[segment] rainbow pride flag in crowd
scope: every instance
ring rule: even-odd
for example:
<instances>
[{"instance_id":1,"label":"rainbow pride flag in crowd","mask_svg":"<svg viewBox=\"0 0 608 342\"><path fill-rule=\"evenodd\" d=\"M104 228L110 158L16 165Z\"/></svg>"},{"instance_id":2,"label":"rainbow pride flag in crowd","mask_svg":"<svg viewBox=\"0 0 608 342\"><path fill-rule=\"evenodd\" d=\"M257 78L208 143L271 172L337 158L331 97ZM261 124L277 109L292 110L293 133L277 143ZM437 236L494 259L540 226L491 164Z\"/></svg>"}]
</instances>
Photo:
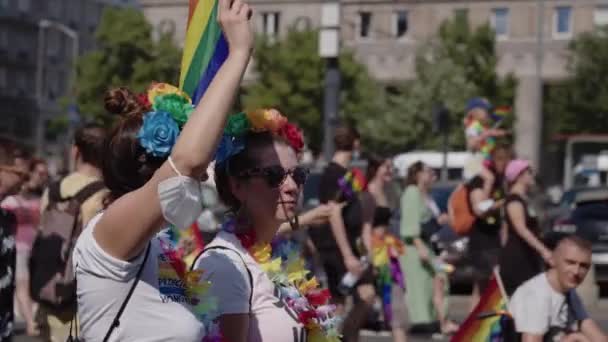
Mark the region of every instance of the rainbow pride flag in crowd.
<instances>
[{"instance_id":1,"label":"rainbow pride flag in crowd","mask_svg":"<svg viewBox=\"0 0 608 342\"><path fill-rule=\"evenodd\" d=\"M498 272L495 272L489 283L478 304L466 320L461 326L458 332L452 337L451 342L499 342L503 341L503 319L510 319L507 309L507 299L501 288Z\"/></svg>"},{"instance_id":2,"label":"rainbow pride flag in crowd","mask_svg":"<svg viewBox=\"0 0 608 342\"><path fill-rule=\"evenodd\" d=\"M199 102L205 92L221 66L225 61L228 55L228 45L217 20L218 6L218 0L189 0L189 13L186 36L183 52L180 80L180 88L191 96L192 100L195 105Z\"/></svg>"},{"instance_id":3,"label":"rainbow pride flag in crowd","mask_svg":"<svg viewBox=\"0 0 608 342\"><path fill-rule=\"evenodd\" d=\"M512 113L512 108L509 106L498 106L500 107L496 107L492 115L493 120L496 122L502 121L504 119Z\"/></svg>"}]
</instances>

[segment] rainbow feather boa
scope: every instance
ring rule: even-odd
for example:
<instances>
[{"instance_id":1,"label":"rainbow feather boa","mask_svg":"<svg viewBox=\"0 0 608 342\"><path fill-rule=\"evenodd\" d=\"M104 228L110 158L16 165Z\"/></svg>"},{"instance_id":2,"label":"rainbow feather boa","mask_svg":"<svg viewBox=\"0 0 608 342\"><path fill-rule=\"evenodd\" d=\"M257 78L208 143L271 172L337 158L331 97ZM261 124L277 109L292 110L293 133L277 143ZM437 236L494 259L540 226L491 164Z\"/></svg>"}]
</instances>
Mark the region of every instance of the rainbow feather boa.
<instances>
[{"instance_id":1,"label":"rainbow feather boa","mask_svg":"<svg viewBox=\"0 0 608 342\"><path fill-rule=\"evenodd\" d=\"M280 248L275 247L276 252L280 250L281 256L273 255L273 246L269 243L256 243L254 232L250 229L246 234L236 234L244 248L248 250L250 254L279 290L282 300L297 314L300 321L307 329L307 342L340 342L340 335L337 328L340 322L339 318L334 316L335 306L329 304L330 296L328 289L319 289L319 284L316 278L309 276L310 272L306 269L304 261L294 244L290 245L285 245ZM231 220L224 224L224 230L235 234L235 221Z\"/></svg>"},{"instance_id":2,"label":"rainbow feather boa","mask_svg":"<svg viewBox=\"0 0 608 342\"><path fill-rule=\"evenodd\" d=\"M375 230L372 239L372 263L378 272L377 281L383 303L385 321L388 325L392 320L392 301L391 294L392 286L395 284L405 290L404 279L399 262L399 257L405 253L405 247L401 240L391 234Z\"/></svg>"}]
</instances>

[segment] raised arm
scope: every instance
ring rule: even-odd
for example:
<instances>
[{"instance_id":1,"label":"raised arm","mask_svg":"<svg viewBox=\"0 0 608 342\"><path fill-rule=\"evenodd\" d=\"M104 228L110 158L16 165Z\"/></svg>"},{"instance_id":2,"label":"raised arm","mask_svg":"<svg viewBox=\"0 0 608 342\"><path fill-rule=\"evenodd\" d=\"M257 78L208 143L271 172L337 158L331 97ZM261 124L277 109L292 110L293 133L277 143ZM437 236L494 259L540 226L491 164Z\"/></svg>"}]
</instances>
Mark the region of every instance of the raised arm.
<instances>
[{"instance_id":1,"label":"raised arm","mask_svg":"<svg viewBox=\"0 0 608 342\"><path fill-rule=\"evenodd\" d=\"M234 0L230 6L231 0L219 0L219 10L218 19L229 45L229 56L218 72L204 96L185 125L171 153L171 157L177 169L181 174L198 179L205 171L212 158L234 98L250 58L253 41L253 36L248 17L250 10L248 5L240 0ZM163 220L157 189L160 182L176 175L169 164L165 162L144 186L121 197L110 206L95 227L94 236L97 242L106 252L119 259L128 260L139 254L161 227Z\"/></svg>"}]
</instances>

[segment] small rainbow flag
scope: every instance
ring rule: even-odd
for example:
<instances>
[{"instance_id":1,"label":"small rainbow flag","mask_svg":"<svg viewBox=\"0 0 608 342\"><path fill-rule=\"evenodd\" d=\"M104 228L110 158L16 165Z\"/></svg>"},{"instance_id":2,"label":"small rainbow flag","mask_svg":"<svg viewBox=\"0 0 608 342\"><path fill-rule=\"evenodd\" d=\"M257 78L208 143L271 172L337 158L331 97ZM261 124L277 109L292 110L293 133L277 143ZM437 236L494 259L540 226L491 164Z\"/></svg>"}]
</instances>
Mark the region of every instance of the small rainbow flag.
<instances>
[{"instance_id":1,"label":"small rainbow flag","mask_svg":"<svg viewBox=\"0 0 608 342\"><path fill-rule=\"evenodd\" d=\"M492 113L492 117L494 121L500 121L512 113L512 108L508 106L500 106L495 109L493 115Z\"/></svg>"},{"instance_id":2,"label":"small rainbow flag","mask_svg":"<svg viewBox=\"0 0 608 342\"><path fill-rule=\"evenodd\" d=\"M498 272L495 271L493 276L490 281L478 304L466 320L461 326L458 332L452 337L451 342L498 342L503 341L503 321L510 318L507 309L507 299L501 288Z\"/></svg>"},{"instance_id":3,"label":"small rainbow flag","mask_svg":"<svg viewBox=\"0 0 608 342\"><path fill-rule=\"evenodd\" d=\"M190 95L195 105L199 102L205 92L221 66L225 61L228 55L228 45L217 20L218 6L218 0L189 0L189 13L186 36L183 53L180 80L180 88Z\"/></svg>"},{"instance_id":4,"label":"small rainbow flag","mask_svg":"<svg viewBox=\"0 0 608 342\"><path fill-rule=\"evenodd\" d=\"M338 180L340 191L337 197L340 198L344 195L349 199L354 195L364 190L367 186L367 182L361 170L354 168L346 173L343 177Z\"/></svg>"}]
</instances>

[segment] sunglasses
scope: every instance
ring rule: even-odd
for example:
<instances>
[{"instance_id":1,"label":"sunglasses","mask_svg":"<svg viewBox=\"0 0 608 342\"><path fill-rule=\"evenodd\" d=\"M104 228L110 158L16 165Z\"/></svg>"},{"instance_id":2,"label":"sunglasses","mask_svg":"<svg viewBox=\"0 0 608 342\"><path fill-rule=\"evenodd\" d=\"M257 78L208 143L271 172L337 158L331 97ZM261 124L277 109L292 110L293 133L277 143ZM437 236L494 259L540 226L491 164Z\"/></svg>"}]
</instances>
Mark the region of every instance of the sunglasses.
<instances>
[{"instance_id":1,"label":"sunglasses","mask_svg":"<svg viewBox=\"0 0 608 342\"><path fill-rule=\"evenodd\" d=\"M256 177L263 178L271 188L279 188L284 182L289 174L290 175L298 187L303 186L308 178L309 170L304 167L296 167L286 171L282 166L276 165L272 166L259 168L253 168L239 174L239 178L243 178L246 179Z\"/></svg>"}]
</instances>

